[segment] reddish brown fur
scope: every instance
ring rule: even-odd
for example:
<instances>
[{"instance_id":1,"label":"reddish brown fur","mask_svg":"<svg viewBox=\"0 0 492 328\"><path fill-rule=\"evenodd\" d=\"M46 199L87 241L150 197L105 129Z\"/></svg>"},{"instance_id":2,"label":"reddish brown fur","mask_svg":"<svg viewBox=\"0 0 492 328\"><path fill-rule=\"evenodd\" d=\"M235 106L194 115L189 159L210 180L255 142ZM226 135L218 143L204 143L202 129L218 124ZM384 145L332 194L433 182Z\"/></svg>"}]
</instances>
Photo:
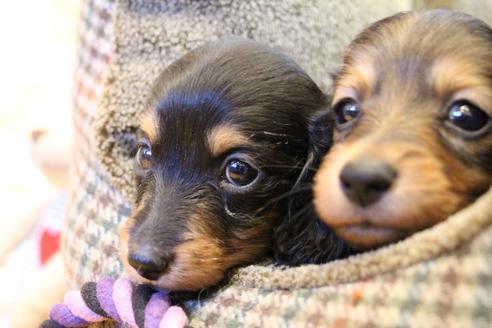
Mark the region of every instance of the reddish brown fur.
<instances>
[{"instance_id":1,"label":"reddish brown fur","mask_svg":"<svg viewBox=\"0 0 492 328\"><path fill-rule=\"evenodd\" d=\"M159 138L158 120L157 120L156 116L155 111L151 110L149 110L144 114L143 114L140 120L140 128L148 137L151 143L156 143Z\"/></svg>"},{"instance_id":2,"label":"reddish brown fur","mask_svg":"<svg viewBox=\"0 0 492 328\"><path fill-rule=\"evenodd\" d=\"M346 97L356 99L362 109L362 115L350 131L335 130L335 146L325 159L315 179L315 204L322 220L334 228L339 235L353 245L363 249L372 248L398 240L414 232L434 225L468 204L492 183L489 163L480 162L476 159L492 149L492 134L466 141L442 126L435 127L443 109L456 99L467 99L492 115L492 34L487 38L477 33L471 33L468 27L475 22L470 17L443 11L398 15L377 23L362 33L348 48L341 73L336 80L332 104ZM357 207L346 198L340 188L339 174L347 162L366 158L381 158L399 171L396 183L378 202L366 208Z\"/></svg>"}]
</instances>

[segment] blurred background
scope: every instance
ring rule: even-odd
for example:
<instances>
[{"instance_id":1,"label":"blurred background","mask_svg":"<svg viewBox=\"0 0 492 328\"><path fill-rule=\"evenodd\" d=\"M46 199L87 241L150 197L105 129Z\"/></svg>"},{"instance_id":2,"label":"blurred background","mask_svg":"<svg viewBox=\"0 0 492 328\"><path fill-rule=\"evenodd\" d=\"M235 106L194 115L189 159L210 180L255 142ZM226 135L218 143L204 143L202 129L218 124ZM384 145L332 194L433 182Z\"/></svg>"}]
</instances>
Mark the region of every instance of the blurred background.
<instances>
[{"instance_id":1,"label":"blurred background","mask_svg":"<svg viewBox=\"0 0 492 328\"><path fill-rule=\"evenodd\" d=\"M24 0L20 1L3 1L0 12L0 40L2 45L0 53L0 148L2 152L0 160L0 328L9 327L8 316L13 312L13 305L23 296L28 294L36 276L58 250L60 232L67 199L68 167L71 160L72 134L72 98L73 72L75 68L81 0ZM492 0L408 0L414 8L453 7L476 15L491 23ZM379 0L374 3L384 7L390 0Z\"/></svg>"},{"instance_id":2,"label":"blurred background","mask_svg":"<svg viewBox=\"0 0 492 328\"><path fill-rule=\"evenodd\" d=\"M0 161L0 326L4 328L5 322L1 320L29 280L42 266L56 250L66 201L67 172L71 154L71 137L72 79L76 56L77 29L80 4L78 0L26 0L4 2L0 11L0 38L2 46L0 54L0 147L2 154Z\"/></svg>"}]
</instances>

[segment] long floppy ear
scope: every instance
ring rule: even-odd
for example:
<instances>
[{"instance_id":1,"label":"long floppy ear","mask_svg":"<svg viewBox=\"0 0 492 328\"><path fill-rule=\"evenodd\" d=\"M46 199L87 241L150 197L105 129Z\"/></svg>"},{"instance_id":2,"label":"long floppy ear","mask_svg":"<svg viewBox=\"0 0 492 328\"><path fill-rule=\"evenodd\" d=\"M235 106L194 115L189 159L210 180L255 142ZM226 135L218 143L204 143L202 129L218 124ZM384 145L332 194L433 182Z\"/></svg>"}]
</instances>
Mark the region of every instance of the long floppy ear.
<instances>
[{"instance_id":1,"label":"long floppy ear","mask_svg":"<svg viewBox=\"0 0 492 328\"><path fill-rule=\"evenodd\" d=\"M307 128L309 136L309 142L307 155L300 174L293 188L295 190L302 187L306 182L311 183L313 177L315 172L318 168L322 159L331 147L332 141L334 122L332 113L325 108L323 108L309 118Z\"/></svg>"},{"instance_id":2,"label":"long floppy ear","mask_svg":"<svg viewBox=\"0 0 492 328\"><path fill-rule=\"evenodd\" d=\"M315 175L313 170L317 170L324 156L331 147L333 134L334 120L331 111L323 110L311 117L309 127L308 125L309 133L309 149L306 164L306 166L310 166L312 175Z\"/></svg>"},{"instance_id":3,"label":"long floppy ear","mask_svg":"<svg viewBox=\"0 0 492 328\"><path fill-rule=\"evenodd\" d=\"M312 202L312 184L313 178L324 156L331 148L334 122L331 113L325 109L317 113L310 119L308 128L309 134L309 148L304 166L293 188L288 204L289 208L287 216L276 229L274 237L274 258L277 263L288 265L298 265L310 263L321 264L339 258L345 257L353 253L349 246L335 234L330 228L320 221L315 212Z\"/></svg>"}]
</instances>

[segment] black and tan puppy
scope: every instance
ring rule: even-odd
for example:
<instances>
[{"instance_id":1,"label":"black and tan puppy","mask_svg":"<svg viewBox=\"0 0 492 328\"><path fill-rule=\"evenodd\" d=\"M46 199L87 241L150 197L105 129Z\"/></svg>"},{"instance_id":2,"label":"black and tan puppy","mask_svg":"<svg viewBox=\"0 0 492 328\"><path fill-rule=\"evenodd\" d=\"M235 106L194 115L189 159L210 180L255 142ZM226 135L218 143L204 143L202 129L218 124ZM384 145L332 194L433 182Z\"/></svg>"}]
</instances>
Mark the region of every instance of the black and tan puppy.
<instances>
[{"instance_id":1,"label":"black and tan puppy","mask_svg":"<svg viewBox=\"0 0 492 328\"><path fill-rule=\"evenodd\" d=\"M121 257L125 268L135 280L178 291L195 290L216 284L230 267L252 262L271 252L274 228L286 214L289 193L299 176L307 157L310 118L314 113L327 106L326 98L315 84L293 60L277 51L252 41L240 40L229 40L209 44L189 53L166 69L158 79L146 112L142 118L135 166L137 194L135 207L121 234Z\"/></svg>"},{"instance_id":2,"label":"black and tan puppy","mask_svg":"<svg viewBox=\"0 0 492 328\"><path fill-rule=\"evenodd\" d=\"M357 248L368 249L391 243L446 219L449 215L461 209L490 187L492 180L492 31L485 23L471 16L445 10L399 14L375 23L356 38L346 52L342 69L336 80L332 104L336 125L333 148L324 160L315 178L314 201L321 219L333 228L337 234Z\"/></svg>"}]
</instances>

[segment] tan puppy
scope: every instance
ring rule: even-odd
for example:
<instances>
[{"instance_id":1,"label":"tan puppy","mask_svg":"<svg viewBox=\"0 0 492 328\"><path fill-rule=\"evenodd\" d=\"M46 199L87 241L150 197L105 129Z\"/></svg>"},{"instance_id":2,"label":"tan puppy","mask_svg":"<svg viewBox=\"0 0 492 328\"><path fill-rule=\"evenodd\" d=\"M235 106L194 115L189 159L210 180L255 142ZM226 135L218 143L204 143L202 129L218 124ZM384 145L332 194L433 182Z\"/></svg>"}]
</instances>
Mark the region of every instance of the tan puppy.
<instances>
[{"instance_id":1,"label":"tan puppy","mask_svg":"<svg viewBox=\"0 0 492 328\"><path fill-rule=\"evenodd\" d=\"M492 29L484 23L471 16L446 10L434 10L425 12L398 14L373 24L352 42L345 55L342 69L335 82L332 107L336 120L334 146L323 162L315 178L315 206L322 220L334 229L338 235L359 249L369 249L390 243L442 221L471 202L489 187L492 181Z\"/></svg>"}]
</instances>

